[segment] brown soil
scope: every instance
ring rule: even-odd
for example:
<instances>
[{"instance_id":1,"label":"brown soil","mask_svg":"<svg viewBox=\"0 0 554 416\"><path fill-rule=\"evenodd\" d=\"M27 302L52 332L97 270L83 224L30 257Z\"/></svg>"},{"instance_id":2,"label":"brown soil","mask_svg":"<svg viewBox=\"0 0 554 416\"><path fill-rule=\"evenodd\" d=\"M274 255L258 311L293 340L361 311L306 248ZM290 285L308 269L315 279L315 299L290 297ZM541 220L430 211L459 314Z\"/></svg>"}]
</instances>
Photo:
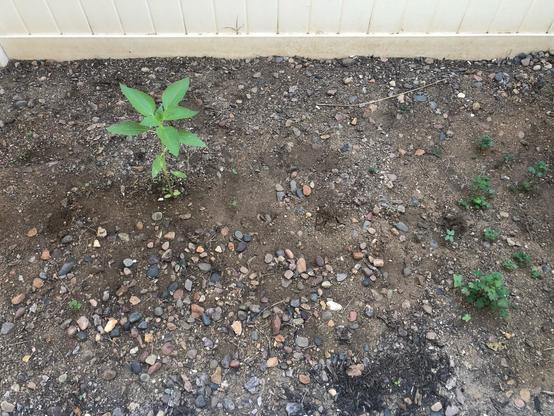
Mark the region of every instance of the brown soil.
<instances>
[{"instance_id":1,"label":"brown soil","mask_svg":"<svg viewBox=\"0 0 554 416\"><path fill-rule=\"evenodd\" d=\"M11 63L0 74L0 274L3 292L0 298L0 321L16 324L7 335L0 335L1 402L17 404L14 415L114 414L147 415L224 414L357 415L367 411L403 415L429 414L431 405L458 406L462 415L509 415L554 414L553 214L553 174L533 179L530 193L516 189L518 183L531 177L526 168L541 159L553 166L553 102L552 56L535 55L538 71L513 61L485 62L361 59L334 61L272 58L243 61L197 59ZM154 137L126 138L109 136L107 125L134 114L117 89L120 81L159 96L165 84L188 75L192 81L186 104L201 113L188 124L209 146L171 163L189 173L182 198L163 201L159 185L149 179L149 165L157 149ZM501 319L494 311L475 310L451 285L454 272L469 278L475 269L502 272L510 293L510 317ZM476 174L489 176L496 194L488 210L466 210L457 205ZM280 262L264 263L264 255L286 248L305 258L312 273L287 281L281 277L290 265ZM110 317L125 317L138 310L148 323L148 330L127 330L123 321L120 337L110 337L94 325L94 314L103 328ZM533 279L528 268L505 273L500 264L522 249L542 271L542 279ZM128 365L154 352L162 366L146 380L131 372ZM440 79L446 81L418 92L367 106L332 107L320 103L354 104L384 97ZM221 319L206 325L190 316L190 303L223 310ZM254 236L242 255L228 248L236 229ZM148 256L166 253L159 279L147 278ZM313 183L312 195L298 199L289 189L291 178L301 185ZM223 276L214 286L196 264L206 261ZM74 320L83 315L91 321L85 337L77 338ZM482 242L484 227L495 227L502 235L493 245ZM485 132L495 140L491 150L479 152L475 141ZM275 313L284 318L280 331L282 342L271 333L270 320ZM328 298L344 306L328 320L323 309ZM211 374L222 365L223 383L202 382L202 374ZM70 276L57 277L58 269L70 258L76 263ZM189 278L194 287L178 301L174 292ZM262 382L253 395L243 385L254 375ZM99 248L92 247L99 226L108 231ZM229 325L242 316L243 334L236 337ZM176 231L168 253L161 248L167 231ZM364 364L362 374L353 378L346 373L354 364ZM121 262L128 257L137 261L126 276ZM288 191L284 202L276 200L276 183ZM299 334L311 340L307 349L294 344ZM456 230L453 244L443 240L446 228ZM363 268L371 265L374 280L364 282ZM176 350L167 357L159 352L168 341ZM279 367L267 370L266 359L278 356ZM240 361L238 370L220 363L228 358ZM82 302L79 312L67 307L72 298ZM385 259L383 268L373 268L371 258ZM12 305L12 297L25 292L23 303ZM315 256L325 257L327 267L316 267ZM374 317L364 316L366 304L374 307ZM345 282L336 282L336 273L349 273ZM31 284L44 271L43 287ZM363 260L353 260L352 251L363 251ZM300 383L298 375L310 375L309 385ZM203 259L195 251L199 245L209 254ZM134 307L128 301L133 294L142 301ZM408 227L407 233L394 228L399 221ZM42 250L48 249L52 258L41 261ZM157 211L164 213L161 222L150 218ZM292 299L300 299L302 307L289 306ZM460 318L467 312L473 317L467 324ZM322 280L331 280L331 288L321 288ZM199 406L198 396L206 397L206 407ZM351 311L358 313L354 323L348 319ZM127 232L128 243L117 236ZM27 237L34 226L38 235ZM164 315L153 313L161 305Z\"/></svg>"}]
</instances>

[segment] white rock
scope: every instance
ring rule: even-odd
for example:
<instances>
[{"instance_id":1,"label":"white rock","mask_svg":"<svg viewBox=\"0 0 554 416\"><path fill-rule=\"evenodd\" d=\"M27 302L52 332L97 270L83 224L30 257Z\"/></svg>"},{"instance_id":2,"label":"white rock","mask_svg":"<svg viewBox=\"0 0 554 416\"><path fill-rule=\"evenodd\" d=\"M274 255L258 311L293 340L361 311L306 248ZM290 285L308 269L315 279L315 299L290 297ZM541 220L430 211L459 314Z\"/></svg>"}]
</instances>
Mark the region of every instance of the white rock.
<instances>
[{"instance_id":1,"label":"white rock","mask_svg":"<svg viewBox=\"0 0 554 416\"><path fill-rule=\"evenodd\" d=\"M332 299L328 299L326 303L327 308L331 311L339 311L343 309L342 305L338 303L333 301Z\"/></svg>"}]
</instances>

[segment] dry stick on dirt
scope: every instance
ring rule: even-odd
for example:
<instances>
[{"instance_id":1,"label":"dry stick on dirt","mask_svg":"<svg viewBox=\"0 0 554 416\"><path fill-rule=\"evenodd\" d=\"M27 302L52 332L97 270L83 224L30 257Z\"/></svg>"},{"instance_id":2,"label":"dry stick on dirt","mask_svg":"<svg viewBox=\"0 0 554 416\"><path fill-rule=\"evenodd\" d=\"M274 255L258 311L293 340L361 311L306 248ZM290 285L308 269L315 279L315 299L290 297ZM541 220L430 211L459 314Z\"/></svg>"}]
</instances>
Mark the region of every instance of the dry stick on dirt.
<instances>
[{"instance_id":1,"label":"dry stick on dirt","mask_svg":"<svg viewBox=\"0 0 554 416\"><path fill-rule=\"evenodd\" d=\"M356 104L351 104L329 103L317 103L316 106L344 107L361 107L373 104L395 98L404 95L436 85L447 80L448 79L444 78L429 84L396 94L378 99L360 103Z\"/></svg>"}]
</instances>

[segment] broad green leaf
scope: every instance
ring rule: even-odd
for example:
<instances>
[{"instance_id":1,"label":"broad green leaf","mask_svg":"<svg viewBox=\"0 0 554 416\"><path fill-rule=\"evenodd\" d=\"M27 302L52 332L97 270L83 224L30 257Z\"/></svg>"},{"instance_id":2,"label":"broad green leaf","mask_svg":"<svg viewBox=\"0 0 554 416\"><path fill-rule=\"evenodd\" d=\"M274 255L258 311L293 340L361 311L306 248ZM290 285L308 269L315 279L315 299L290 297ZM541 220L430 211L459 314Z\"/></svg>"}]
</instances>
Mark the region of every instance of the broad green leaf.
<instances>
[{"instance_id":1,"label":"broad green leaf","mask_svg":"<svg viewBox=\"0 0 554 416\"><path fill-rule=\"evenodd\" d=\"M181 144L192 147L197 147L201 148L206 147L206 145L196 134L186 131L181 131L183 130L179 131L179 139Z\"/></svg>"},{"instance_id":2,"label":"broad green leaf","mask_svg":"<svg viewBox=\"0 0 554 416\"><path fill-rule=\"evenodd\" d=\"M454 274L453 278L453 282L454 288L458 288L462 286L462 276L458 274Z\"/></svg>"},{"instance_id":3,"label":"broad green leaf","mask_svg":"<svg viewBox=\"0 0 554 416\"><path fill-rule=\"evenodd\" d=\"M186 173L185 173L181 171L176 170L172 170L171 173L174 176L181 179L186 179L187 177Z\"/></svg>"},{"instance_id":4,"label":"broad green leaf","mask_svg":"<svg viewBox=\"0 0 554 416\"><path fill-rule=\"evenodd\" d=\"M162 102L165 110L177 105L181 102L185 95L189 87L190 82L189 78L185 78L169 85L164 91L162 95Z\"/></svg>"},{"instance_id":5,"label":"broad green leaf","mask_svg":"<svg viewBox=\"0 0 554 416\"><path fill-rule=\"evenodd\" d=\"M141 125L149 127L156 127L160 125L160 123L156 118L155 116L147 116L143 118L143 119L140 123Z\"/></svg>"},{"instance_id":6,"label":"broad green leaf","mask_svg":"<svg viewBox=\"0 0 554 416\"><path fill-rule=\"evenodd\" d=\"M169 151L172 155L177 156L179 155L180 145L180 132L173 127L169 126L161 126L156 129L156 133L157 133L162 143Z\"/></svg>"},{"instance_id":7,"label":"broad green leaf","mask_svg":"<svg viewBox=\"0 0 554 416\"><path fill-rule=\"evenodd\" d=\"M154 178L164 169L165 165L165 158L162 154L158 154L155 158L152 163L151 170L152 178Z\"/></svg>"},{"instance_id":8,"label":"broad green leaf","mask_svg":"<svg viewBox=\"0 0 554 416\"><path fill-rule=\"evenodd\" d=\"M121 135L132 136L142 133L148 130L148 128L135 121L124 121L122 122L116 123L108 127L108 131L113 134Z\"/></svg>"},{"instance_id":9,"label":"broad green leaf","mask_svg":"<svg viewBox=\"0 0 554 416\"><path fill-rule=\"evenodd\" d=\"M163 115L164 120L170 121L175 120L188 119L193 117L198 114L198 112L184 107L177 106L173 106L166 109Z\"/></svg>"},{"instance_id":10,"label":"broad green leaf","mask_svg":"<svg viewBox=\"0 0 554 416\"><path fill-rule=\"evenodd\" d=\"M129 101L134 108L141 114L145 116L153 115L155 111L156 107L155 103L152 97L145 93L139 90L129 87L124 84L120 84L121 91Z\"/></svg>"}]
</instances>

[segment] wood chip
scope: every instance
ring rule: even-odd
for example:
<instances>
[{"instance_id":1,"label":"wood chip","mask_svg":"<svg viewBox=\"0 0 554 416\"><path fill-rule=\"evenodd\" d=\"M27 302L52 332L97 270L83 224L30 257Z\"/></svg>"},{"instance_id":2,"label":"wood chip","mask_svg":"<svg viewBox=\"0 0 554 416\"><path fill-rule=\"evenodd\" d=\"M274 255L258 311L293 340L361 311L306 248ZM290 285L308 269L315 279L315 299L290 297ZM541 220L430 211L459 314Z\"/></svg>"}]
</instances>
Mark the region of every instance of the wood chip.
<instances>
[{"instance_id":1,"label":"wood chip","mask_svg":"<svg viewBox=\"0 0 554 416\"><path fill-rule=\"evenodd\" d=\"M234 321L231 326L235 334L235 335L240 336L242 333L242 323L239 321Z\"/></svg>"}]
</instances>

